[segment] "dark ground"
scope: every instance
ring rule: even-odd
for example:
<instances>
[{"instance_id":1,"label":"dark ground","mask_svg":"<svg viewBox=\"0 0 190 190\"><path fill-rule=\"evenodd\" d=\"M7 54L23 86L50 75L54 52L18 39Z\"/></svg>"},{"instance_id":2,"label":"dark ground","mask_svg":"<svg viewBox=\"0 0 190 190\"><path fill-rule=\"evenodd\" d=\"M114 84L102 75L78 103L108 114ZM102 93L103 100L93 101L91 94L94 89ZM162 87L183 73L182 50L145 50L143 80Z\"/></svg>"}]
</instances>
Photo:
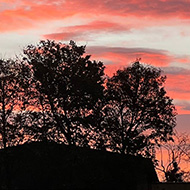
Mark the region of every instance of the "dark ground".
<instances>
[{"instance_id":1,"label":"dark ground","mask_svg":"<svg viewBox=\"0 0 190 190\"><path fill-rule=\"evenodd\" d=\"M102 151L93 150L85 148L73 147L52 143L33 142L33 143L15 147L11 147L7 149L6 161L4 161L3 150L0 150L0 180L1 189L56 189L124 189L135 190L138 186L143 187L140 189L148 189L150 184L158 181L156 173L150 160L141 157L127 156L123 156L119 154ZM5 167L6 163L8 167Z\"/></svg>"}]
</instances>

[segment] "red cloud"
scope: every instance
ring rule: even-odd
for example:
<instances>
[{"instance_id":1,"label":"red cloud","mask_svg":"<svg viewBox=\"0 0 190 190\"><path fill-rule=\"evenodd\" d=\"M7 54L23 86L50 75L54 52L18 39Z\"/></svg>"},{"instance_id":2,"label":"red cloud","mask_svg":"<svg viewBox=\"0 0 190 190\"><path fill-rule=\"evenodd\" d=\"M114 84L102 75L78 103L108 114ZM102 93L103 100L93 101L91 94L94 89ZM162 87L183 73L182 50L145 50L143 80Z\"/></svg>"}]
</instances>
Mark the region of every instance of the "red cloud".
<instances>
[{"instance_id":1,"label":"red cloud","mask_svg":"<svg viewBox=\"0 0 190 190\"><path fill-rule=\"evenodd\" d=\"M137 16L143 18L144 16L147 17L147 16L152 17L164 18L175 17L179 17L184 19L188 18L189 20L190 16L189 13L190 1L184 0L177 1L169 0L164 1L160 0L155 1L153 0L152 1L148 0L140 0L142 1L136 0L132 0L126 1L120 0L114 1L116 0L110 0L109 2L105 1L97 1L97 4L100 3L103 9L106 13L108 12L114 14L125 16L128 15L132 15Z\"/></svg>"},{"instance_id":2,"label":"red cloud","mask_svg":"<svg viewBox=\"0 0 190 190\"><path fill-rule=\"evenodd\" d=\"M7 1L3 0L0 10L1 12L0 16L1 22L0 31L4 31L13 30L32 27L36 24L43 22L60 19L63 19L69 16L75 15L79 15L85 18L90 18L103 17L107 20L118 17L117 22L124 22L121 20L125 18L125 22L130 22L131 16L135 17L136 22L132 22L128 26L139 27L140 22L142 27L145 23L145 26L150 25L152 19L161 22L165 22L165 18L170 19L176 18L185 19L190 19L189 9L190 5L190 1L185 0L177 1L170 0L164 1L159 0L155 1L143 0L139 2L139 0L130 0L126 1L120 0L111 0L107 1L97 0L79 0L64 0L66 1L58 0L47 0L39 1L21 0L19 1L15 0ZM170 22L166 22L170 24L175 24L175 22ZM146 22L142 21L146 19Z\"/></svg>"},{"instance_id":3,"label":"red cloud","mask_svg":"<svg viewBox=\"0 0 190 190\"><path fill-rule=\"evenodd\" d=\"M71 16L76 14L76 12L70 8L70 9L62 11L61 7L64 5L62 3L60 8L56 4L44 4L39 2L38 4L36 3L32 3L32 1L25 1L27 0L21 2L24 4L20 4L14 8L8 9L1 12L0 17L1 23L0 28L0 32L16 30L31 28L37 25L42 21L46 22L48 21L66 18L66 17Z\"/></svg>"},{"instance_id":4,"label":"red cloud","mask_svg":"<svg viewBox=\"0 0 190 190\"><path fill-rule=\"evenodd\" d=\"M133 48L111 47L99 47L87 47L87 53L92 54L92 59L101 60L106 64L106 69L105 71L107 75L112 76L114 72L115 72L119 69L121 69L126 66L133 62L138 58L142 58L141 62L159 67L163 70L163 75L167 75L166 85L165 83L167 93L170 97L178 101L176 104L178 114L185 114L190 113L190 106L186 106L180 102L185 100L190 102L190 88L189 84L190 78L190 70L180 67L171 67L169 63L176 62L186 64L190 62L190 60L188 56L177 58L174 56L169 55L167 51L147 49L145 48Z\"/></svg>"},{"instance_id":5,"label":"red cloud","mask_svg":"<svg viewBox=\"0 0 190 190\"><path fill-rule=\"evenodd\" d=\"M167 88L171 97L175 99L184 100L190 100L190 87L189 83L190 79L190 71L189 74L182 75L184 74L180 73L182 74L166 74L167 76L167 83L166 81Z\"/></svg>"},{"instance_id":6,"label":"red cloud","mask_svg":"<svg viewBox=\"0 0 190 190\"><path fill-rule=\"evenodd\" d=\"M175 100L175 104L177 109L178 114L190 114L190 87L189 83L190 79L190 70L182 68L174 67L170 67L172 68L164 69L167 71L163 73L166 74L167 78L165 86L166 86L166 90L168 95Z\"/></svg>"},{"instance_id":7,"label":"red cloud","mask_svg":"<svg viewBox=\"0 0 190 190\"><path fill-rule=\"evenodd\" d=\"M47 34L45 37L58 40L62 39L66 40L75 39L88 38L89 34L104 32L121 32L128 31L132 28L139 28L148 26L163 25L174 25L183 19L190 19L189 9L190 5L190 1L186 0L182 0L178 1L170 0L163 1L163 0L152 1L148 0L130 0L126 1L122 0L109 0L105 1L99 0L50 0L19 0L9 0L11 1L1 0L0 7L0 18L1 22L0 27L0 32L32 28L33 27L40 26L41 23L48 22L55 20L63 20L74 15L85 18L87 20L101 19L105 21L96 21L86 24L61 28L57 33ZM161 67L170 65L169 64L173 61L180 63L187 64L190 62L190 58L186 57L176 58L172 56L167 52L158 50L152 50L144 48L120 48L116 47L112 48L106 47L87 47L87 52L91 54L93 59L97 59L106 62L106 72L110 75L118 69L123 67L136 60L136 58L142 58L142 62ZM190 80L189 71L176 71L170 71L170 73L165 73L168 77L166 84L167 91L172 98L181 100L184 99L189 100L190 94L188 84ZM186 112L183 106L178 105L179 109Z\"/></svg>"},{"instance_id":8,"label":"red cloud","mask_svg":"<svg viewBox=\"0 0 190 190\"><path fill-rule=\"evenodd\" d=\"M114 32L118 31L127 30L126 28L116 23L104 21L94 21L88 24L72 26L66 27L64 27L60 29L62 32L55 33L49 34L44 35L44 37L48 39L61 40L68 40L73 39L75 40L79 38L80 38L81 41L81 38L87 39L87 37L89 34L101 32Z\"/></svg>"},{"instance_id":9,"label":"red cloud","mask_svg":"<svg viewBox=\"0 0 190 190\"><path fill-rule=\"evenodd\" d=\"M97 59L103 61L106 65L106 72L108 75L112 75L117 69L120 69L135 61L140 58L141 58L141 62L152 65L160 67L161 66L168 66L172 59L172 57L168 55L168 52L160 50L155 50L143 48L132 48L112 47L108 47L96 46L94 47L87 47L87 53L91 54L93 59Z\"/></svg>"},{"instance_id":10,"label":"red cloud","mask_svg":"<svg viewBox=\"0 0 190 190\"><path fill-rule=\"evenodd\" d=\"M176 109L178 114L181 115L185 114L189 114L189 118L190 116L190 110L184 110L184 108L185 107L181 106L176 105Z\"/></svg>"}]
</instances>

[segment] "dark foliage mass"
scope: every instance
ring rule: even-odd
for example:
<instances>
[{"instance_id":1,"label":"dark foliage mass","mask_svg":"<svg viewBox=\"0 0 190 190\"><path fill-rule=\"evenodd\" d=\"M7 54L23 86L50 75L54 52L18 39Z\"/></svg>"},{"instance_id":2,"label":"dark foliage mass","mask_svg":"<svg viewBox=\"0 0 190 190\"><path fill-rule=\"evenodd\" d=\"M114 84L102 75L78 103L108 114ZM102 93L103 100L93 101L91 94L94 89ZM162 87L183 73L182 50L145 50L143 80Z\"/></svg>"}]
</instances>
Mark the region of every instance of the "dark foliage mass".
<instances>
[{"instance_id":1,"label":"dark foliage mass","mask_svg":"<svg viewBox=\"0 0 190 190\"><path fill-rule=\"evenodd\" d=\"M40 104L45 115L51 114L56 124L55 124L58 131L63 134L64 143L70 144L81 145L81 140L85 141L88 131L89 126L87 121L89 116L93 113L93 108L96 104L97 101L103 97L104 67L102 62L90 61L90 55L84 55L85 51L85 46L78 47L72 40L69 45L65 45L51 41L41 41L38 46L29 46L24 50L28 63L32 66L32 70L34 75L34 82L40 100L36 99ZM46 120L43 125L47 125Z\"/></svg>"},{"instance_id":2,"label":"dark foliage mass","mask_svg":"<svg viewBox=\"0 0 190 190\"><path fill-rule=\"evenodd\" d=\"M13 146L33 141L53 142L66 144L70 146L74 146L87 147L100 150L105 150L130 155L140 155L154 159L155 153L155 146L167 141L172 140L173 129L176 123L175 118L176 114L172 99L168 97L164 88L164 84L166 77L162 75L160 70L156 68L142 64L137 61L130 66L118 71L111 77L104 75L104 63L97 61L91 61L90 56L85 53L85 46L77 46L75 42L71 41L68 45L47 40L43 41L36 45L30 45L25 48L22 60L0 60L0 131L2 143L6 157L6 147ZM4 158L5 166L7 166L6 159Z\"/></svg>"},{"instance_id":3,"label":"dark foliage mass","mask_svg":"<svg viewBox=\"0 0 190 190\"><path fill-rule=\"evenodd\" d=\"M3 147L6 148L6 146L13 144L11 143L15 144L17 142L12 143L17 139L20 139L21 135L19 126L16 124L15 115L17 113L18 107L21 111L22 110L24 102L25 91L28 87L30 85L30 81L31 75L29 66L26 63L18 61L8 60L0 60L0 114L0 130Z\"/></svg>"},{"instance_id":4,"label":"dark foliage mass","mask_svg":"<svg viewBox=\"0 0 190 190\"><path fill-rule=\"evenodd\" d=\"M90 61L90 55L85 54L85 46L77 46L75 42L71 41L68 45L47 40L43 41L36 45L29 45L24 50L23 60L0 60L0 104L1 108L0 123L2 140L4 148L22 143L33 141L52 141L72 145L116 152L133 155L142 155L146 157L154 157L154 146L172 139L173 129L176 123L175 118L176 114L172 99L166 95L164 84L166 77L162 75L160 70L151 66L144 65L137 61L130 66L118 71L111 77L104 75L104 66L102 62L94 61Z\"/></svg>"},{"instance_id":5,"label":"dark foliage mass","mask_svg":"<svg viewBox=\"0 0 190 190\"><path fill-rule=\"evenodd\" d=\"M112 150L127 154L136 155L140 154L148 157L153 156L155 151L154 148L155 144L159 144L163 141L171 140L171 139L176 122L175 117L175 108L172 103L172 99L167 96L163 86L166 79L166 77L161 75L161 71L159 69L149 66L143 65L136 61L133 65L118 71L114 76L108 79L107 86L105 94L106 98L106 104L103 110L104 114L103 128L108 137L107 141L108 147Z\"/></svg>"}]
</instances>

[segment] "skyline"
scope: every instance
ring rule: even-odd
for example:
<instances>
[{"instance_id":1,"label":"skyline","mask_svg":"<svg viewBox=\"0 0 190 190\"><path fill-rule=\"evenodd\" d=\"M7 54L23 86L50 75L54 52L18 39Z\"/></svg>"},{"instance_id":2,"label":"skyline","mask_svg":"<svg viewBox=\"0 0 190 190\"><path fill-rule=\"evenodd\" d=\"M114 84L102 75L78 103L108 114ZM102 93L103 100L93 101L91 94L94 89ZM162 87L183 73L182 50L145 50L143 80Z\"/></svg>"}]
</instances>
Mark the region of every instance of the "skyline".
<instances>
[{"instance_id":1,"label":"skyline","mask_svg":"<svg viewBox=\"0 0 190 190\"><path fill-rule=\"evenodd\" d=\"M190 0L161 0L153 1L143 0L115 1L111 0L95 1L81 0L80 2L76 0L45 0L41 1L17 0L0 0L0 17L1 21L0 28L0 40L1 38L0 53L1 57L13 57L18 54L22 53L22 49L29 44L37 44L40 40L45 39L60 41L67 43L71 40L75 40L78 45L87 45L87 53L92 55L91 59L100 60L106 65L106 73L110 74L117 70L134 62L137 58L141 58L141 62L161 68L163 70L163 74L167 76L166 85L167 94L174 99L178 114L178 129L189 131L188 126L190 119L190 85L188 85L190 78L190 55L189 51L190 43L190 15L189 10L190 4Z\"/></svg>"}]
</instances>

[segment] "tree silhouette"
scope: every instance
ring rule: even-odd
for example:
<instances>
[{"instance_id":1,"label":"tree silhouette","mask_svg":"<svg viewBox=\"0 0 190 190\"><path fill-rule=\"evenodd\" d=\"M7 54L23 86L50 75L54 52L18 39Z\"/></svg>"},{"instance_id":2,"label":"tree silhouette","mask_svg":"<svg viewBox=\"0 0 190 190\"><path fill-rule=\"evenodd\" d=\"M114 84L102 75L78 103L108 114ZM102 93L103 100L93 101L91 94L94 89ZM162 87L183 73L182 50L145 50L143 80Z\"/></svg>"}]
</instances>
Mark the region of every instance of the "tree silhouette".
<instances>
[{"instance_id":1,"label":"tree silhouette","mask_svg":"<svg viewBox=\"0 0 190 190\"><path fill-rule=\"evenodd\" d=\"M18 113L13 115L15 128L13 127L16 131L16 129L20 131L20 133L17 133L17 138L10 141L13 145L21 144L25 143L29 143L33 141L41 141L46 142L51 141L58 142L59 140L58 135L56 132L56 128L55 123L53 119L50 115L39 110L29 110L25 111L18 112Z\"/></svg>"},{"instance_id":2,"label":"tree silhouette","mask_svg":"<svg viewBox=\"0 0 190 190\"><path fill-rule=\"evenodd\" d=\"M155 153L154 145L171 139L176 122L176 117L175 108L171 100L167 95L163 85L167 77L161 75L161 71L159 69L141 64L138 61L123 70L118 70L114 76L108 79L106 89L105 95L107 99L107 105L103 108L104 116L104 121L101 123L105 141L104 143L109 149L125 154L137 155L140 154L147 157L154 157Z\"/></svg>"},{"instance_id":3,"label":"tree silhouette","mask_svg":"<svg viewBox=\"0 0 190 190\"><path fill-rule=\"evenodd\" d=\"M189 181L190 177L190 173L189 168L183 165L187 166L190 160L190 138L188 134L186 133L181 133L175 132L174 137L173 136L174 141L161 144L159 148L158 155L160 155L160 158L156 158L158 159L158 163L156 167L157 171L162 173L160 175L164 174L164 181L171 182L176 182Z\"/></svg>"},{"instance_id":4,"label":"tree silhouette","mask_svg":"<svg viewBox=\"0 0 190 190\"><path fill-rule=\"evenodd\" d=\"M25 48L24 53L28 62L32 67L36 88L39 93L42 110L50 111L56 123L57 130L62 133L64 141L68 144L80 144L81 139L85 139L88 127L88 118L93 112L93 108L97 102L103 95L104 67L102 62L90 61L90 55L84 55L85 51L85 46L78 46L72 41L67 45L48 40L46 41L42 41L36 46L30 45Z\"/></svg>"},{"instance_id":5,"label":"tree silhouette","mask_svg":"<svg viewBox=\"0 0 190 190\"><path fill-rule=\"evenodd\" d=\"M173 161L172 164L173 169L170 170L165 173L167 183L168 182L183 182L182 175L183 177L183 172L180 172L180 169L177 163L178 162Z\"/></svg>"},{"instance_id":6,"label":"tree silhouette","mask_svg":"<svg viewBox=\"0 0 190 190\"><path fill-rule=\"evenodd\" d=\"M1 59L0 62L0 131L2 143L1 147L3 147L3 155L1 159L2 159L3 165L1 169L4 175L2 177L2 186L9 188L10 179L9 170L9 160L7 152L7 147L10 146L15 145L18 140L17 138L21 139L22 137L21 129L16 125L15 114L17 112L22 109L22 97L24 96L25 90L24 90L27 85L25 83L30 74L28 66L22 63L17 60L5 60Z\"/></svg>"},{"instance_id":7,"label":"tree silhouette","mask_svg":"<svg viewBox=\"0 0 190 190\"><path fill-rule=\"evenodd\" d=\"M15 124L14 116L15 112L20 110L22 106L22 97L24 97L25 89L27 85L25 82L27 81L30 74L28 66L16 60L0 60L0 106L1 110L0 115L0 130L2 138L4 150L7 146L9 142L10 145L10 143L15 137L14 137L18 131L16 127L14 126Z\"/></svg>"}]
</instances>

